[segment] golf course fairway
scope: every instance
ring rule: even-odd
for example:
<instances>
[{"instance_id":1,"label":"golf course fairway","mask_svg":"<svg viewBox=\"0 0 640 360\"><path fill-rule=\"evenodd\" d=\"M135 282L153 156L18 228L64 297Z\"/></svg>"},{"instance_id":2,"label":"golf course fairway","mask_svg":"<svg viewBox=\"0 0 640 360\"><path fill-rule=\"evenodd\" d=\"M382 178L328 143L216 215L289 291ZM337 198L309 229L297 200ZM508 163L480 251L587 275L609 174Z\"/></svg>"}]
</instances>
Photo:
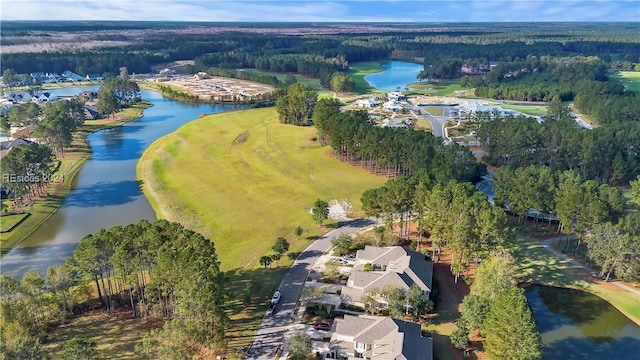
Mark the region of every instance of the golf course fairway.
<instances>
[{"instance_id":1,"label":"golf course fairway","mask_svg":"<svg viewBox=\"0 0 640 360\"><path fill-rule=\"evenodd\" d=\"M310 244L310 239L327 231L314 224L308 211L316 199L347 199L353 206L353 216L362 216L360 198L363 191L382 185L388 179L370 173L366 170L343 163L334 158L328 146L322 147L315 141L316 131L315 127L302 127L280 124L275 108L262 108L210 115L184 125L175 132L157 140L145 151L138 164L137 173L145 194L159 218L176 221L214 241L223 270L259 268L259 257L273 253L271 249L277 237L282 236L289 240L291 253L302 250ZM299 225L306 231L299 239L295 239L294 230ZM283 256L280 265L290 264L291 259Z\"/></svg>"}]
</instances>

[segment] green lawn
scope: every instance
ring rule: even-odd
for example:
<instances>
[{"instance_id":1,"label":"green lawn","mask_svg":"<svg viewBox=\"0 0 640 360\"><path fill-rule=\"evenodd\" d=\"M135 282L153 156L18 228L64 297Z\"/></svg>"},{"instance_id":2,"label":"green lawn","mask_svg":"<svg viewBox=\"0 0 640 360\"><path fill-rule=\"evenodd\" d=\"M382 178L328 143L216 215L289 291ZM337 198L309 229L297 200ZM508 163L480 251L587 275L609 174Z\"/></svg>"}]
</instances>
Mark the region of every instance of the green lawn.
<instances>
[{"instance_id":1,"label":"green lawn","mask_svg":"<svg viewBox=\"0 0 640 360\"><path fill-rule=\"evenodd\" d=\"M0 232L5 232L12 228L13 227L25 218L29 214L14 214L12 215L7 215L0 217Z\"/></svg>"},{"instance_id":2,"label":"green lawn","mask_svg":"<svg viewBox=\"0 0 640 360\"><path fill-rule=\"evenodd\" d=\"M419 118L415 123L415 128L418 129L423 129L431 132L433 130L431 122L425 119L421 118Z\"/></svg>"},{"instance_id":3,"label":"green lawn","mask_svg":"<svg viewBox=\"0 0 640 360\"><path fill-rule=\"evenodd\" d=\"M586 291L602 298L617 308L629 317L640 323L640 298L633 294L610 284L604 284L575 265L547 251L538 241L521 237L517 240L521 243L516 257L521 271L520 275L523 279L554 286L574 288Z\"/></svg>"},{"instance_id":4,"label":"green lawn","mask_svg":"<svg viewBox=\"0 0 640 360\"><path fill-rule=\"evenodd\" d=\"M442 96L449 96L454 95L456 90L461 90L460 82L457 78L456 80L447 80L424 82L412 83L407 86L411 89L406 93L409 95L419 95Z\"/></svg>"},{"instance_id":5,"label":"green lawn","mask_svg":"<svg viewBox=\"0 0 640 360\"><path fill-rule=\"evenodd\" d=\"M254 279L260 283L259 298L251 307L236 301L232 315L233 322L229 340L232 348L240 348L248 345L264 313L264 303L278 285L285 270L264 270L259 264L259 257L273 253L270 249L278 236L284 236L291 243L290 252L299 252L308 246L314 237L327 231L313 223L308 211L316 199L347 199L352 203L356 215L362 215L359 198L364 190L383 185L387 178L373 175L363 169L346 165L333 158L328 147L319 147L313 139L316 135L316 128L285 125L279 123L273 107L211 115L187 124L174 133L157 140L146 150L138 164L137 173L143 184L143 190L159 217L181 222L187 227L197 231L214 241L223 269L230 274L234 294L242 294L248 282ZM248 131L246 142L234 147L233 140ZM306 231L300 239L295 239L294 230L299 225ZM293 260L284 255L279 265L287 268Z\"/></svg>"},{"instance_id":6,"label":"green lawn","mask_svg":"<svg viewBox=\"0 0 640 360\"><path fill-rule=\"evenodd\" d=\"M75 176L91 155L91 151L85 139L88 134L106 128L118 126L141 116L143 110L152 105L147 102L143 102L114 115L108 119L86 121L74 134L72 143L61 163L56 176L61 181L51 184L45 196L35 201L33 206L27 209L32 215L10 232L0 234L0 249L3 254L7 252L17 244L31 234L59 208L71 189Z\"/></svg>"},{"instance_id":7,"label":"green lawn","mask_svg":"<svg viewBox=\"0 0 640 360\"><path fill-rule=\"evenodd\" d=\"M542 116L547 114L547 105L535 104L516 103L508 102L497 102L502 108L507 109L518 111L525 114Z\"/></svg>"},{"instance_id":8,"label":"green lawn","mask_svg":"<svg viewBox=\"0 0 640 360\"><path fill-rule=\"evenodd\" d=\"M637 91L640 91L640 72L623 71L609 76L613 79L621 83L625 86L625 89Z\"/></svg>"},{"instance_id":9,"label":"green lawn","mask_svg":"<svg viewBox=\"0 0 640 360\"><path fill-rule=\"evenodd\" d=\"M369 85L364 79L365 76L370 74L384 71L384 68L380 66L380 61L371 61L369 62L360 62L352 63L348 72L348 75L354 79L355 85L355 92L360 94L375 93L382 93L383 91L374 88Z\"/></svg>"},{"instance_id":10,"label":"green lawn","mask_svg":"<svg viewBox=\"0 0 640 360\"><path fill-rule=\"evenodd\" d=\"M432 106L430 107L424 107L423 109L433 116L443 116L444 112L444 109L441 107Z\"/></svg>"}]
</instances>

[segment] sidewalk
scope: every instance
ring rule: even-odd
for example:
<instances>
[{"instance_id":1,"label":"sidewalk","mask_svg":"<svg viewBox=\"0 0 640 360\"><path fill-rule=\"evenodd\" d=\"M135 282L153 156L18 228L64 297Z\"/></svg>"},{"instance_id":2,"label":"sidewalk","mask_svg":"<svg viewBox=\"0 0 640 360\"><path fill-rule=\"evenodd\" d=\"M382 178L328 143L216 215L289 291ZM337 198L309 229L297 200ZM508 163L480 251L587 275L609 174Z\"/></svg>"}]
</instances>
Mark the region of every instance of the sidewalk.
<instances>
[{"instance_id":1,"label":"sidewalk","mask_svg":"<svg viewBox=\"0 0 640 360\"><path fill-rule=\"evenodd\" d=\"M579 262L557 250L552 247L551 245L556 242L560 241L564 237L557 237L549 239L543 241L542 244L545 249L550 252L557 256L562 258L574 265L581 268L595 276L600 278L599 273L591 268ZM639 296L640 296L640 290L635 289L628 286L618 281L613 280L606 283L620 287L620 288Z\"/></svg>"}]
</instances>

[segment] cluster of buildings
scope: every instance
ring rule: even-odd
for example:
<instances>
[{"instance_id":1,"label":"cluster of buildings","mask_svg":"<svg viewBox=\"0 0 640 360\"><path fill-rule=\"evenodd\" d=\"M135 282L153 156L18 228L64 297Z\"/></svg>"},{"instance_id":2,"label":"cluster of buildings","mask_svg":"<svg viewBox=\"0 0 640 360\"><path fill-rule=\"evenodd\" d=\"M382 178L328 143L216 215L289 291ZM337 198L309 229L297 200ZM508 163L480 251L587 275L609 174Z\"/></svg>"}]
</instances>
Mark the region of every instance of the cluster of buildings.
<instances>
[{"instance_id":1,"label":"cluster of buildings","mask_svg":"<svg viewBox=\"0 0 640 360\"><path fill-rule=\"evenodd\" d=\"M383 316L357 315L346 314L343 319L336 319L333 325L330 344L324 358L369 359L389 360L410 359L433 360L433 343L431 338L422 336L422 330L419 324ZM388 301L379 290L392 287L405 291L416 285L422 290L425 297L429 297L432 287L433 264L422 254L397 246L384 247L366 246L365 249L357 251L354 264L346 284L341 289L339 302L343 304L364 307L366 302L373 299L376 307L383 309L388 306Z\"/></svg>"}]
</instances>

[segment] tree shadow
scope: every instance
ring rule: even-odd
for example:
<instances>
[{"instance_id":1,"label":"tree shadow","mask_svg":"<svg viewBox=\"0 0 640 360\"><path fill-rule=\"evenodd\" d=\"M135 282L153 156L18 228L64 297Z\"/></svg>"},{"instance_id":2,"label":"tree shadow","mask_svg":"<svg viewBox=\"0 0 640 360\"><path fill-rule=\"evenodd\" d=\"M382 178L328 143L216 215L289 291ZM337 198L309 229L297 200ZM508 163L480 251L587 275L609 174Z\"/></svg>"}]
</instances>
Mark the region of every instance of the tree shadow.
<instances>
[{"instance_id":1,"label":"tree shadow","mask_svg":"<svg viewBox=\"0 0 640 360\"><path fill-rule=\"evenodd\" d=\"M125 204L136 200L136 198L142 195L139 183L134 180L126 180L124 181L106 183L102 182L89 186L84 186L76 188L69 196L64 203L65 206L90 207L112 206Z\"/></svg>"}]
</instances>

